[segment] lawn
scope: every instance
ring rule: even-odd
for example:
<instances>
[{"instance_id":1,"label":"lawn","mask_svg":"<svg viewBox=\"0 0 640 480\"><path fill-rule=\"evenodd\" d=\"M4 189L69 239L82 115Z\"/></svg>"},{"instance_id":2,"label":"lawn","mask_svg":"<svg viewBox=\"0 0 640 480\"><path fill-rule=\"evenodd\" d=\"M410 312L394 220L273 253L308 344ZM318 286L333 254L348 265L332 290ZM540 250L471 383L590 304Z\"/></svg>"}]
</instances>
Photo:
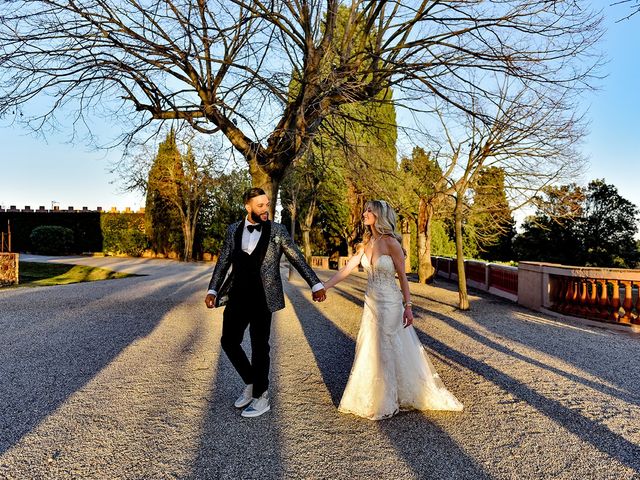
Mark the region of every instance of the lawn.
<instances>
[{"instance_id":1,"label":"lawn","mask_svg":"<svg viewBox=\"0 0 640 480\"><path fill-rule=\"evenodd\" d=\"M137 275L111 271L107 269L95 267L77 265L31 262L19 262L19 282L20 286L46 286L57 285L123 278Z\"/></svg>"}]
</instances>

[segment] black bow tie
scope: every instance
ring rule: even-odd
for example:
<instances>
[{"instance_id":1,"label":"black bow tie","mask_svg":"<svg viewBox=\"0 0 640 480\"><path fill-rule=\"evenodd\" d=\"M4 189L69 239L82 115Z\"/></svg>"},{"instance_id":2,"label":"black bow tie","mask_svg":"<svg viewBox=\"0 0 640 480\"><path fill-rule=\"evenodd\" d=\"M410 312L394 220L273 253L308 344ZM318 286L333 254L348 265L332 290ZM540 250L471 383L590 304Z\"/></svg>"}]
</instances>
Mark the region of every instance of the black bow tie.
<instances>
[{"instance_id":1,"label":"black bow tie","mask_svg":"<svg viewBox=\"0 0 640 480\"><path fill-rule=\"evenodd\" d=\"M251 224L246 227L251 234L254 230L261 231L262 226L263 225L259 223L257 224L251 225Z\"/></svg>"}]
</instances>

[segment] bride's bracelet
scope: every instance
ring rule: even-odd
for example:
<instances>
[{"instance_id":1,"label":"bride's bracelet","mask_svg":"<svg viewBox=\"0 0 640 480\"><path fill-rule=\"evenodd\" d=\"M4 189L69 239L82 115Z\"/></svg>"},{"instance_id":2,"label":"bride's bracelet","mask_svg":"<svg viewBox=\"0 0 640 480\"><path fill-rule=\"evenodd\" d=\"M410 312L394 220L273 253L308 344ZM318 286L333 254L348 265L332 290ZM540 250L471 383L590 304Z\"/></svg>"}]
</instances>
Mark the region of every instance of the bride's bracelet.
<instances>
[{"instance_id":1,"label":"bride's bracelet","mask_svg":"<svg viewBox=\"0 0 640 480\"><path fill-rule=\"evenodd\" d=\"M407 307L411 307L412 306L412 302L410 301L406 302L403 302L403 307L405 308Z\"/></svg>"}]
</instances>

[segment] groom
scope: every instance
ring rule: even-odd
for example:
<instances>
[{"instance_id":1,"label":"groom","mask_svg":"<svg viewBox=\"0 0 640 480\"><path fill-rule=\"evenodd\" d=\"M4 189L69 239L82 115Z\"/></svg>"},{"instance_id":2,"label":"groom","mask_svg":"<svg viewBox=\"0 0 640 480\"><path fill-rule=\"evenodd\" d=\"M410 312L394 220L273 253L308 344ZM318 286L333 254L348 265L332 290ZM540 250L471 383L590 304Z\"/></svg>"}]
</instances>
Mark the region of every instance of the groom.
<instances>
[{"instance_id":1,"label":"groom","mask_svg":"<svg viewBox=\"0 0 640 480\"><path fill-rule=\"evenodd\" d=\"M326 297L324 286L306 262L283 225L268 221L270 202L264 191L259 188L251 188L244 193L243 199L247 214L246 219L229 225L218 261L213 272L205 302L208 309L227 304L223 316L221 346L247 386L234 404L238 408L246 407L240 414L244 417L257 417L270 410L268 393L269 353L270 348L269 341L272 313L285 307L280 272L280 258L283 253L311 287L314 301L324 301ZM241 346L242 339L247 326L249 327L252 357L250 362Z\"/></svg>"}]
</instances>

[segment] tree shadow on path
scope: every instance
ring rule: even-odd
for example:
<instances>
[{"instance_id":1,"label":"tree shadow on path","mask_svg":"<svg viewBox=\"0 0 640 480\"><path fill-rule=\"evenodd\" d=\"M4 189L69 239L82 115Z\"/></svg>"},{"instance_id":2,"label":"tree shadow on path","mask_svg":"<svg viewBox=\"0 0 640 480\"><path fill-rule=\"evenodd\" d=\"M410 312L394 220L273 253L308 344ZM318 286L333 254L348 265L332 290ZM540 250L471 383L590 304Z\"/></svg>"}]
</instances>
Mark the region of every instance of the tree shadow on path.
<instances>
[{"instance_id":1,"label":"tree shadow on path","mask_svg":"<svg viewBox=\"0 0 640 480\"><path fill-rule=\"evenodd\" d=\"M409 412L400 414L392 418L372 423L390 440L398 454L419 478L470 478L479 479L490 478L479 463L467 454L447 432L432 422L422 412ZM325 384L331 395L334 405L338 405L349 375L355 349L355 342L319 311L295 286L289 285L286 290L315 359ZM335 291L356 304L356 298L344 291ZM428 412L443 418L450 415L464 415L439 412ZM362 299L357 303L362 304ZM384 456L384 452L379 453Z\"/></svg>"},{"instance_id":2,"label":"tree shadow on path","mask_svg":"<svg viewBox=\"0 0 640 480\"><path fill-rule=\"evenodd\" d=\"M588 419L579 413L568 408L558 401L546 397L529 386L500 371L453 348L417 329L416 330L421 341L426 346L441 355L469 370L479 375L532 406L567 430L616 460L640 473L640 446L633 443L613 432L606 426ZM463 326L451 318L432 312L428 313L442 320L455 328L462 328ZM505 352L503 347L489 341L488 346L504 353L513 354L511 351ZM466 333L482 342L477 332L464 327Z\"/></svg>"},{"instance_id":3,"label":"tree shadow on path","mask_svg":"<svg viewBox=\"0 0 640 480\"><path fill-rule=\"evenodd\" d=\"M0 323L0 388L0 456L52 414L73 394L82 388L134 341L151 333L166 313L183 301L186 295L202 289L205 273L185 274L160 278L142 277L51 287L16 289L0 293L1 310ZM185 289L180 295L175 295L177 284Z\"/></svg>"},{"instance_id":4,"label":"tree shadow on path","mask_svg":"<svg viewBox=\"0 0 640 480\"><path fill-rule=\"evenodd\" d=\"M284 463L282 459L282 444L278 424L279 420L277 407L268 413L257 418L244 418L240 415L242 410L232 406L244 386L240 377L220 347L222 319L222 310L220 310L216 335L216 344L211 346L217 358L216 374L211 385L207 411L204 418L197 452L192 463L190 479L211 479L222 480L286 478ZM277 376L270 375L269 392L278 392ZM247 329L242 347L250 358L251 352ZM272 347L271 357L275 357L274 345L276 341L272 333L271 341Z\"/></svg>"}]
</instances>

